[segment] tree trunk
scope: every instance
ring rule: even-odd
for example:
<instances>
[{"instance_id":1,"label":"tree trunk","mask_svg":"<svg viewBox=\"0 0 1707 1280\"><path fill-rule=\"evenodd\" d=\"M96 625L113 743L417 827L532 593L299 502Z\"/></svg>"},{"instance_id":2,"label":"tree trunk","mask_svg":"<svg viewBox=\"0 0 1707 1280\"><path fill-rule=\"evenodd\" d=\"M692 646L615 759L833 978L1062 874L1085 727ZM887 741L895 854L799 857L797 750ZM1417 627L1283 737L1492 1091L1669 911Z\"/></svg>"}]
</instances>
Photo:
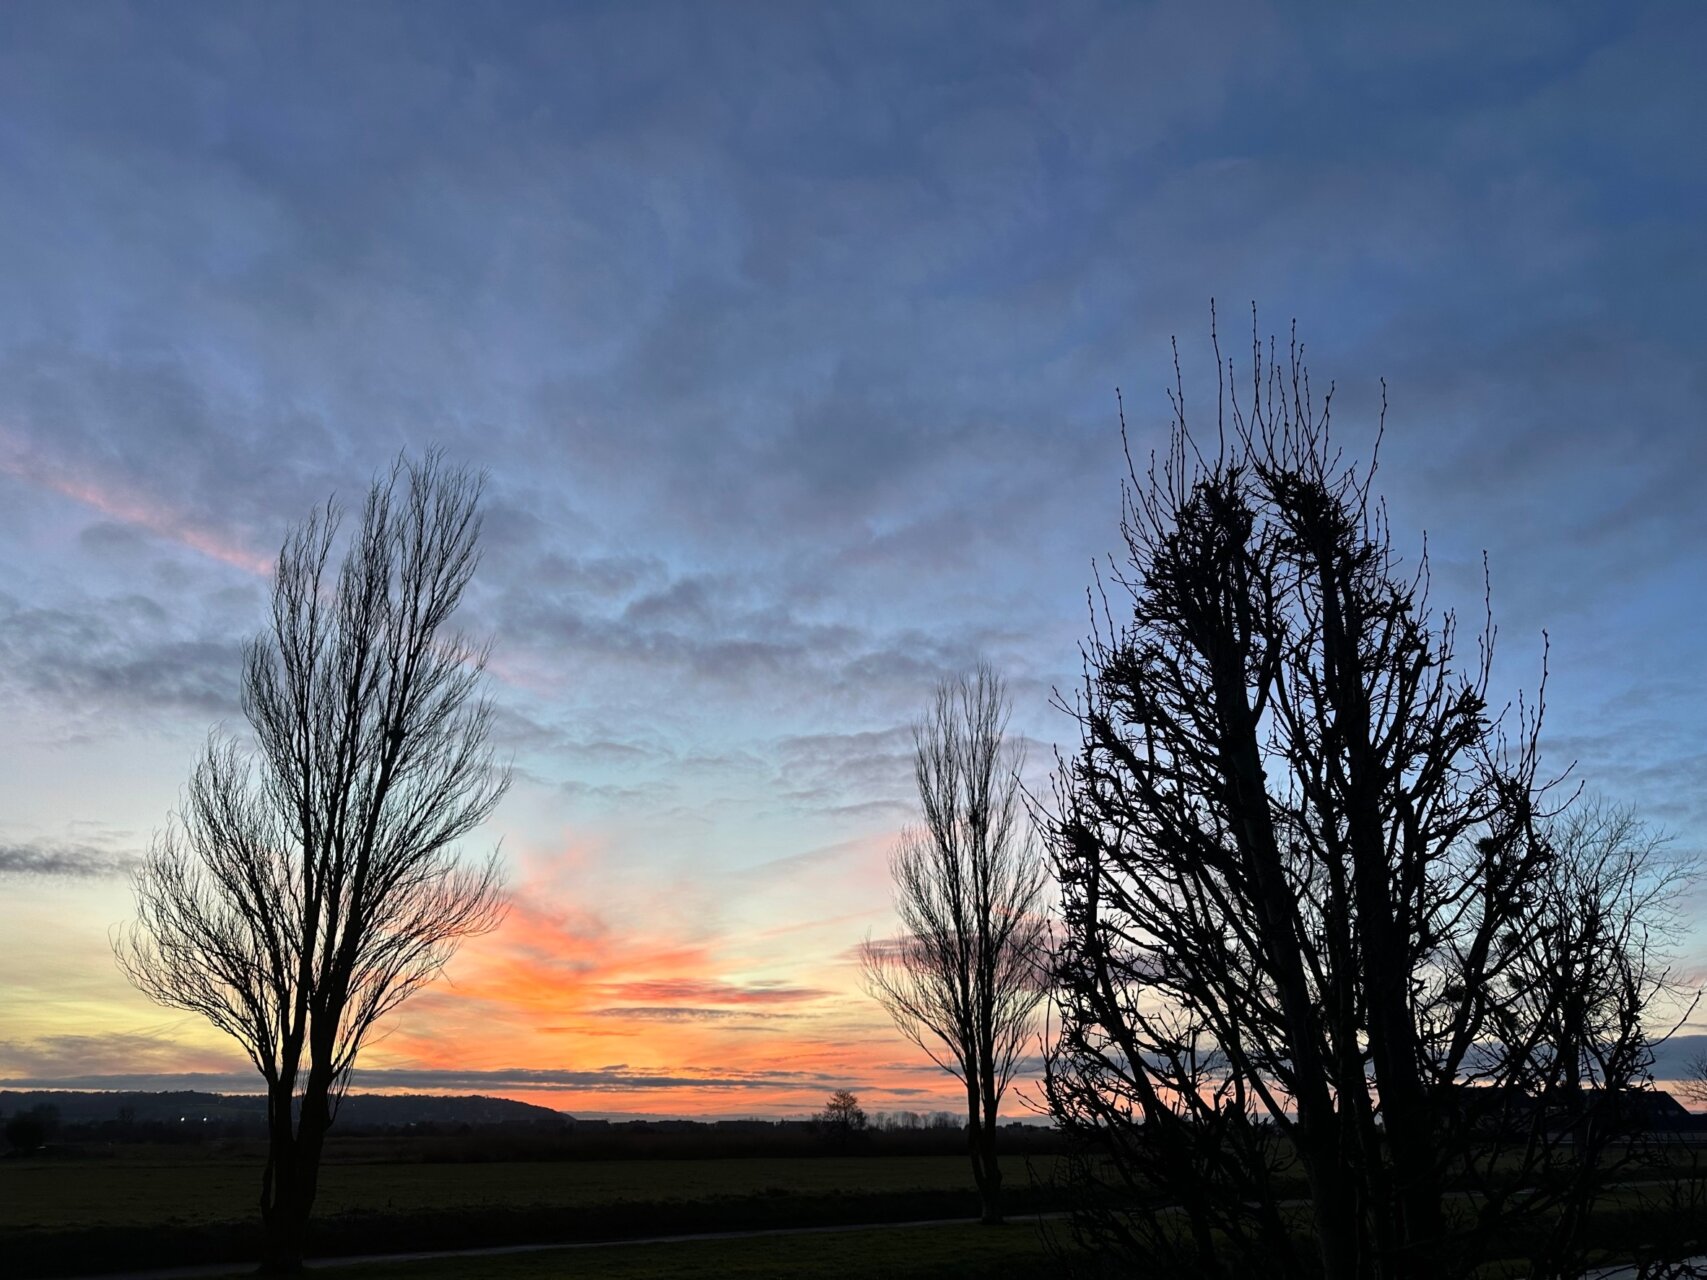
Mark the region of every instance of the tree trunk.
<instances>
[{"instance_id":1,"label":"tree trunk","mask_svg":"<svg viewBox=\"0 0 1707 1280\"><path fill-rule=\"evenodd\" d=\"M1000 1225L1003 1221L1000 1202L1001 1174L995 1158L993 1130L987 1129L982 1119L978 1084L970 1080L967 1086L968 1108L967 1134L969 1155L980 1200L980 1222L984 1225Z\"/></svg>"},{"instance_id":2,"label":"tree trunk","mask_svg":"<svg viewBox=\"0 0 1707 1280\"><path fill-rule=\"evenodd\" d=\"M1331 549L1318 552L1323 614L1323 646L1333 718L1345 760L1346 816L1366 999L1369 1048L1392 1167L1393 1202L1377 1210L1389 1216L1399 1253L1381 1260L1381 1274L1400 1280L1425 1280L1439 1271L1435 1257L1443 1227L1435 1168L1434 1136L1429 1102L1419 1066L1410 984L1414 958L1409 949L1417 929L1404 919L1405 902L1394 900L1382 808L1386 774L1370 739L1375 727L1365 680L1378 680L1382 672L1365 670L1358 642L1369 631L1350 584L1338 578ZM1355 1046L1341 1045L1340 1053L1351 1054Z\"/></svg>"},{"instance_id":3,"label":"tree trunk","mask_svg":"<svg viewBox=\"0 0 1707 1280\"><path fill-rule=\"evenodd\" d=\"M1352 1189L1347 1178L1341 1176L1340 1159L1333 1135L1321 1120L1299 1125L1297 1132L1310 1197L1319 1255L1325 1280L1360 1280L1366 1273L1359 1260L1359 1229L1353 1205L1349 1199Z\"/></svg>"},{"instance_id":4,"label":"tree trunk","mask_svg":"<svg viewBox=\"0 0 1707 1280\"><path fill-rule=\"evenodd\" d=\"M980 1129L981 1155L984 1166L986 1188L982 1221L987 1225L997 1225L1003 1221L1001 1198L1002 1177L996 1151L999 1098L996 1092L992 1066L987 1066L984 1078L981 1082L983 1111ZM993 1064L993 1053L987 1046L985 1057L986 1064Z\"/></svg>"},{"instance_id":5,"label":"tree trunk","mask_svg":"<svg viewBox=\"0 0 1707 1280\"><path fill-rule=\"evenodd\" d=\"M302 1228L305 1217L298 1210L298 1154L292 1113L293 1083L287 1079L269 1086L268 1107L268 1153L263 1175L260 1207L263 1227L263 1251L260 1266L260 1273L270 1275L298 1274L301 1270L303 1249Z\"/></svg>"},{"instance_id":6,"label":"tree trunk","mask_svg":"<svg viewBox=\"0 0 1707 1280\"><path fill-rule=\"evenodd\" d=\"M982 1168L981 1189L981 1223L985 1225L999 1225L1003 1223L1001 1188L1002 1179L995 1148L994 1126L982 1127L977 1132L977 1139L980 1149L977 1158Z\"/></svg>"},{"instance_id":7,"label":"tree trunk","mask_svg":"<svg viewBox=\"0 0 1707 1280\"><path fill-rule=\"evenodd\" d=\"M1298 1085L1296 1138L1311 1197L1319 1253L1325 1280L1360 1280L1357 1222L1350 1202L1351 1189L1334 1132L1336 1116L1329 1085L1330 1070L1324 1056L1321 1017L1305 973L1295 900L1287 884L1267 793L1257 715L1248 700L1245 684L1245 651L1232 636L1220 636L1202 646L1217 656L1214 691L1224 737L1218 745L1220 773L1240 820L1235 830L1242 862L1252 881L1252 900L1262 956L1275 986Z\"/></svg>"},{"instance_id":8,"label":"tree trunk","mask_svg":"<svg viewBox=\"0 0 1707 1280\"><path fill-rule=\"evenodd\" d=\"M292 1091L287 1087L275 1088L269 1098L269 1156L264 1174L261 1205L264 1235L260 1273L270 1275L294 1275L302 1272L307 1228L317 1191L318 1175L325 1137L331 1122L329 1102L330 1079L311 1069L294 1124Z\"/></svg>"},{"instance_id":9,"label":"tree trunk","mask_svg":"<svg viewBox=\"0 0 1707 1280\"><path fill-rule=\"evenodd\" d=\"M272 1207L263 1210L264 1245L259 1270L262 1275L296 1275L302 1272L303 1244L303 1221L295 1209L294 1194L287 1193L278 1198Z\"/></svg>"}]
</instances>

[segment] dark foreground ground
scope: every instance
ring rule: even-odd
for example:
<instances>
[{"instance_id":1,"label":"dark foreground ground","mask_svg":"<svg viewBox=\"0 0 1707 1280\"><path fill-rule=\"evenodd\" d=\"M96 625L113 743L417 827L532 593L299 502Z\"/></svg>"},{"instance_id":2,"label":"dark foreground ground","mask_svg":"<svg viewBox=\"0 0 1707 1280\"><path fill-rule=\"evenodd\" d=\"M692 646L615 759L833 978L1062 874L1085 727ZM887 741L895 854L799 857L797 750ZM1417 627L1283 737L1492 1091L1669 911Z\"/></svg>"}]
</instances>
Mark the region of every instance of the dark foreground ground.
<instances>
[{"instance_id":1,"label":"dark foreground ground","mask_svg":"<svg viewBox=\"0 0 1707 1280\"><path fill-rule=\"evenodd\" d=\"M544 1242L604 1240L692 1233L971 1218L978 1208L963 1155L815 1154L687 1159L431 1160L432 1148L392 1138L338 1142L324 1170L309 1250L326 1257ZM65 1276L250 1259L258 1255L258 1152L243 1144L215 1147L138 1145L0 1161L0 1269L17 1276ZM579 1253L572 1264L540 1254L485 1260L476 1268L438 1263L407 1264L408 1274L588 1275L801 1274L804 1258L814 1259L810 1274L989 1275L994 1261L1011 1253L1038 1261L1043 1245L1034 1225L989 1232L910 1231L906 1241L819 1237L730 1243L736 1255L779 1270L748 1271L720 1244L706 1242ZM1057 1157L1008 1158L1013 1213L1048 1212L1064 1203L1049 1186ZM968 1266L943 1271L924 1264L965 1255ZM846 1250L856 1270L837 1271L833 1258ZM363 1275L402 1274L395 1267L364 1267Z\"/></svg>"},{"instance_id":2,"label":"dark foreground ground","mask_svg":"<svg viewBox=\"0 0 1707 1280\"><path fill-rule=\"evenodd\" d=\"M970 1224L872 1228L676 1243L614 1246L593 1251L565 1251L331 1268L319 1274L344 1280L445 1280L477 1276L500 1280L546 1280L557 1277L584 1277L588 1280L687 1280L691 1277L736 1277L740 1280L865 1280L868 1276L898 1280L1032 1280L1066 1272L1070 1260L1082 1262L1055 1222L1027 1220L992 1229Z\"/></svg>"},{"instance_id":3,"label":"dark foreground ground","mask_svg":"<svg viewBox=\"0 0 1707 1280\"><path fill-rule=\"evenodd\" d=\"M875 1143L846 1149L806 1144L767 1154L604 1155L600 1148L557 1141L533 1147L483 1136L341 1136L330 1145L309 1252L322 1259L529 1244L634 1240L694 1233L781 1232L836 1226L835 1231L536 1251L322 1267L323 1276L435 1280L464 1276L525 1280L564 1276L606 1280L676 1277L959 1280L1064 1274L1090 1261L1076 1253L1059 1213L1070 1201L1055 1183L1062 1158L1042 1145L1005 1156L1009 1213L1045 1217L992 1229L972 1224L978 1206L965 1157L918 1145L898 1152ZM0 1159L0 1274L10 1277L82 1276L251 1260L260 1253L256 1206L262 1145L244 1138L194 1143L65 1143L29 1157ZM1657 1184L1623 1189L1596 1226L1612 1263L1677 1224L1677 1209L1659 1206ZM1516 1265L1487 1269L1488 1278L1526 1274ZM959 1219L964 1225L877 1226Z\"/></svg>"}]
</instances>

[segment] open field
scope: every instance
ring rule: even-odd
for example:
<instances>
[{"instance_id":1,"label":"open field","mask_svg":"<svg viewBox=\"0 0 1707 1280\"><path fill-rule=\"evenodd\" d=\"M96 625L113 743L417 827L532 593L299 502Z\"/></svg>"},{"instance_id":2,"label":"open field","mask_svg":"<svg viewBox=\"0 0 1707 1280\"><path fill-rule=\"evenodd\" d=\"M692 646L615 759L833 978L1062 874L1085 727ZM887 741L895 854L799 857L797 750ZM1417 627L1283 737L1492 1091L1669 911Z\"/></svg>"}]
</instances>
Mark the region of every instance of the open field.
<instances>
[{"instance_id":1,"label":"open field","mask_svg":"<svg viewBox=\"0 0 1707 1280\"><path fill-rule=\"evenodd\" d=\"M500 1280L687 1280L691 1277L735 1277L741 1280L788 1280L809 1275L814 1280L883 1280L1030 1280L1060 1271L1062 1242L1054 1232L1048 1239L1039 1223L1024 1222L993 1229L973 1224L882 1229L560 1251L317 1269L317 1274L340 1280L450 1280L477 1276Z\"/></svg>"},{"instance_id":2,"label":"open field","mask_svg":"<svg viewBox=\"0 0 1707 1280\"><path fill-rule=\"evenodd\" d=\"M891 1196L904 1193L974 1196L965 1157L841 1157L455 1164L328 1164L323 1171L315 1213L321 1216L526 1208L588 1209L636 1203L673 1205L731 1199ZM23 1160L0 1163L0 1232L161 1224L200 1225L246 1218L256 1212L260 1171L256 1162L190 1160L168 1156L56 1162ZM1023 1162L1008 1162L1009 1177L1018 1193L1028 1180ZM1044 1157L1043 1174L1053 1168L1053 1158Z\"/></svg>"},{"instance_id":3,"label":"open field","mask_svg":"<svg viewBox=\"0 0 1707 1280\"><path fill-rule=\"evenodd\" d=\"M500 1163L337 1162L324 1167L310 1248L321 1256L551 1241L591 1240L708 1231L870 1223L975 1216L976 1197L964 1157L823 1156L786 1158ZM252 1158L167 1149L127 1151L109 1158L0 1161L0 1250L27 1274L73 1274L113 1268L221 1261L256 1256L259 1164ZM1057 1204L1017 1156L1005 1162L1013 1212L1052 1210ZM1054 1171L1053 1157L1032 1162L1040 1180Z\"/></svg>"},{"instance_id":4,"label":"open field","mask_svg":"<svg viewBox=\"0 0 1707 1280\"><path fill-rule=\"evenodd\" d=\"M321 1257L640 1238L704 1232L767 1231L836 1226L851 1230L366 1264L325 1274L426 1279L470 1275L523 1280L551 1276L628 1279L711 1275L836 1278L873 1275L922 1280L1059 1271L1036 1223L1018 1223L999 1230L937 1225L860 1231L865 1224L971 1218L977 1208L967 1162L960 1156L833 1155L695 1159L426 1162L407 1142L345 1141L324 1169L309 1251ZM257 1213L258 1151L239 1147L129 1147L75 1156L0 1161L0 1251L9 1275L64 1275L253 1259L259 1252ZM1700 1183L1687 1201L1667 1203L1677 1172L1654 1169L1655 1181L1622 1183L1597 1212L1589 1234L1607 1261L1625 1259L1699 1217ZM1066 1208L1066 1200L1049 1185L1058 1158L1012 1156L1004 1161L1014 1215ZM1525 1274L1522 1264L1489 1269L1488 1276ZM1527 1253L1525 1240L1512 1239L1513 1254ZM1309 1229L1300 1203L1298 1227Z\"/></svg>"}]
</instances>

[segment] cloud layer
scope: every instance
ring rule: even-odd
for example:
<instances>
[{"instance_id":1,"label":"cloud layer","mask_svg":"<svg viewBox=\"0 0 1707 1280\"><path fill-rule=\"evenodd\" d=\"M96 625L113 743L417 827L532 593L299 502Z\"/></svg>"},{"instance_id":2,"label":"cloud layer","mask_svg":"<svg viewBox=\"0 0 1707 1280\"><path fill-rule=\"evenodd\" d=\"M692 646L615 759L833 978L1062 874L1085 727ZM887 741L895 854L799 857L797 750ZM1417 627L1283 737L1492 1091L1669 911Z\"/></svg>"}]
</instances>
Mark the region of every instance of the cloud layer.
<instances>
[{"instance_id":1,"label":"cloud layer","mask_svg":"<svg viewBox=\"0 0 1707 1280\"><path fill-rule=\"evenodd\" d=\"M1181 8L1077 2L1051 6L764 7L506 5L500 18L440 3L369 5L312 20L272 7L10 6L0 20L0 757L0 872L95 954L122 904L100 888L123 859L89 834L158 828L210 726L236 728L240 645L265 622L267 569L285 530L333 493L350 503L398 452L435 445L490 474L483 562L462 623L493 642L499 735L519 780L488 834L510 859L520 905L501 935L469 948L375 1050L377 1071L593 1071L612 1042L645 1079L739 1079L798 1068L840 1083L924 1087L857 986L847 948L888 924L884 852L912 810L909 726L938 678L983 657L1008 673L1038 782L1069 726L1048 700L1075 683L1092 563L1118 545L1121 386L1136 451L1160 440L1177 333L1191 414L1213 410L1208 300L1236 333L1254 297L1263 333L1297 322L1351 451L1368 448L1383 375L1390 404L1380 477L1401 548L1430 547L1438 603L1479 618L1485 550L1501 636L1501 694L1534 685L1548 632L1550 758L1700 849L1707 843L1707 687L1698 676L1707 584L1707 376L1701 364L1707 186L1686 142L1707 101L1695 61L1707 14L1655 3L1599 12L1547 3L1303 15L1254 0ZM114 979L97 997L30 983L0 1029L0 1051L105 1018L116 1035L157 1016ZM23 921L24 898L0 902L0 970L27 971Z\"/></svg>"}]
</instances>

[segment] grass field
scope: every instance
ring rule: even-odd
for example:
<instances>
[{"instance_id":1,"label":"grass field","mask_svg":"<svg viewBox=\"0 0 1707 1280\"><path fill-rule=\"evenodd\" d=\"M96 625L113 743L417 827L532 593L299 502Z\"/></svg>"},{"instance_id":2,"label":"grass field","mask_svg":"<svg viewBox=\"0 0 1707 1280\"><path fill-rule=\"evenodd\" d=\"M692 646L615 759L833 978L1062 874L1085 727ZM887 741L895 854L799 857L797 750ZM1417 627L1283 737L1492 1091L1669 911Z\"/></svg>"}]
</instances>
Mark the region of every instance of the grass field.
<instances>
[{"instance_id":1,"label":"grass field","mask_svg":"<svg viewBox=\"0 0 1707 1280\"><path fill-rule=\"evenodd\" d=\"M975 1216L978 1204L964 1157L825 1157L511 1163L332 1163L324 1167L310 1238L310 1251L321 1256L735 1230L758 1230ZM0 1253L31 1274L79 1274L131 1266L159 1266L251 1258L258 1251L258 1166L252 1159L174 1149L125 1152L112 1158L13 1160L0 1162ZM1046 1210L1058 1207L1017 1156L1006 1163L1013 1212ZM1041 1179L1053 1172L1053 1157L1035 1165Z\"/></svg>"},{"instance_id":2,"label":"grass field","mask_svg":"<svg viewBox=\"0 0 1707 1280\"><path fill-rule=\"evenodd\" d=\"M977 1208L967 1163L961 1156L841 1156L463 1163L413 1162L382 1146L351 1148L324 1169L309 1251L318 1257L827 1226L844 1229L810 1234L566 1249L321 1269L323 1274L422 1280L464 1275L516 1280L560 1276L614 1279L725 1275L752 1279L890 1276L900 1280L948 1280L1060 1273L1062 1258L1047 1247L1037 1223L1017 1223L1003 1229L935 1225L861 1231L865 1224L972 1217ZM0 1256L8 1276L70 1275L255 1258L259 1248L256 1153L175 1147L119 1150L114 1156L0 1161ZM1700 1187L1688 1205L1661 1203L1668 1184L1626 1184L1603 1203L1589 1234L1609 1260L1625 1258L1700 1218ZM1049 1212L1067 1203L1048 1184L1057 1159L1006 1160L1011 1213ZM1487 1277L1524 1274L1522 1265L1487 1269ZM1512 1239L1513 1253L1527 1252L1523 1240Z\"/></svg>"},{"instance_id":3,"label":"grass field","mask_svg":"<svg viewBox=\"0 0 1707 1280\"><path fill-rule=\"evenodd\" d=\"M686 1280L693 1277L731 1277L740 1280L793 1280L806 1275L818 1280L1021 1280L1061 1271L1060 1240L1052 1247L1037 1223L1017 1223L994 1229L975 1225L918 1227L569 1250L318 1269L319 1275L347 1280L442 1280L476 1276L499 1280Z\"/></svg>"},{"instance_id":4,"label":"grass field","mask_svg":"<svg viewBox=\"0 0 1707 1280\"><path fill-rule=\"evenodd\" d=\"M890 1195L911 1192L972 1194L968 1161L961 1157L840 1157L458 1164L330 1164L323 1171L315 1213L323 1216L526 1207L584 1209L623 1203L681 1203L726 1198ZM0 1231L161 1224L198 1225L244 1219L256 1213L260 1168L246 1162L194 1161L171 1157L70 1161L7 1161L0 1164ZM1022 1161L1008 1161L1009 1179L1022 1188L1028 1180Z\"/></svg>"}]
</instances>

